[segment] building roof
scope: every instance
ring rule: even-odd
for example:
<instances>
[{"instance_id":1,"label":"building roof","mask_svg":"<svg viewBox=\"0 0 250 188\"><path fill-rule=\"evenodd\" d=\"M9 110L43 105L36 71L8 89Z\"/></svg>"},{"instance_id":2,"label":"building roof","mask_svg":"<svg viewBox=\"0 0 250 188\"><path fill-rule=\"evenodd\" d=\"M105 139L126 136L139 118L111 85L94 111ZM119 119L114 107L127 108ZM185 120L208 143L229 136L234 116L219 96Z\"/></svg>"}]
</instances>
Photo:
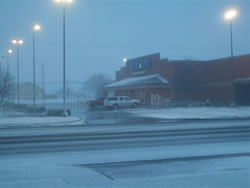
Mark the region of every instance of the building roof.
<instances>
[{"instance_id":1,"label":"building roof","mask_svg":"<svg viewBox=\"0 0 250 188\"><path fill-rule=\"evenodd\" d=\"M152 75L145 76L139 77L133 77L129 78L119 81L113 83L104 87L107 89L124 88L134 87L151 86L166 86L168 85L168 81L164 78L162 77L158 74L154 74Z\"/></svg>"}]
</instances>

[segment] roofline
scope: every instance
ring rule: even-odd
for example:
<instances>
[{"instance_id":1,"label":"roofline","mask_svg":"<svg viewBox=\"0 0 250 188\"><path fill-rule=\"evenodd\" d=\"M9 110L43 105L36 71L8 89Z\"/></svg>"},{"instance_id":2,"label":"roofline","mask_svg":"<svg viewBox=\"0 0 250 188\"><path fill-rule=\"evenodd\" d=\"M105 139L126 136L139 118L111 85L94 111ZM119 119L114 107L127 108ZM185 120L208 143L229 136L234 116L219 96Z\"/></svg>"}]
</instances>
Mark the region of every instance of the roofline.
<instances>
[{"instance_id":1,"label":"roofline","mask_svg":"<svg viewBox=\"0 0 250 188\"><path fill-rule=\"evenodd\" d=\"M170 60L167 62L172 63L181 62L179 63L187 62L198 62L196 63L203 62L207 62L210 60Z\"/></svg>"},{"instance_id":2,"label":"roofline","mask_svg":"<svg viewBox=\"0 0 250 188\"><path fill-rule=\"evenodd\" d=\"M174 62L207 62L216 61L228 59L231 59L230 55L229 57L218 58L216 59L202 60L170 60L168 59L168 62L171 62L169 63ZM250 58L250 53L246 54L245 54L234 56L234 58L244 57L248 57L249 56ZM165 58L163 59L160 60L163 61L167 59L167 58Z\"/></svg>"},{"instance_id":3,"label":"roofline","mask_svg":"<svg viewBox=\"0 0 250 188\"><path fill-rule=\"evenodd\" d=\"M119 90L134 89L149 88L168 88L169 86L168 82L167 84L155 84L157 85L149 84L144 84L135 86L131 86L117 87L104 87L104 90Z\"/></svg>"},{"instance_id":4,"label":"roofline","mask_svg":"<svg viewBox=\"0 0 250 188\"><path fill-rule=\"evenodd\" d=\"M156 53L155 53L143 56L136 57L132 58L128 58L127 61L135 60L138 59L147 58L147 57L159 55L160 57L160 52Z\"/></svg>"},{"instance_id":5,"label":"roofline","mask_svg":"<svg viewBox=\"0 0 250 188\"><path fill-rule=\"evenodd\" d=\"M231 59L231 55L230 57L219 58L215 59L207 60L208 61L214 61L218 60ZM241 57L245 57L249 56L250 58L250 52L249 54L245 54L234 56L232 57L236 58Z\"/></svg>"},{"instance_id":6,"label":"roofline","mask_svg":"<svg viewBox=\"0 0 250 188\"><path fill-rule=\"evenodd\" d=\"M131 77L127 78L117 81L114 82L108 85L104 86L104 88L114 88L125 87L129 87L127 86L113 86L115 83L120 82L127 80L129 80L137 78L144 78L149 77L147 78L152 77L152 78L155 77L159 78L162 82L162 78L163 79L167 82L166 83L162 83L157 85L167 85L169 84L168 80L167 80L159 74L152 74L150 75L135 77ZM149 84L147 85L156 85L151 83ZM137 84L137 86L139 86L142 84ZM132 85L128 86L131 87L131 86ZM134 84L133 86L135 86Z\"/></svg>"}]
</instances>

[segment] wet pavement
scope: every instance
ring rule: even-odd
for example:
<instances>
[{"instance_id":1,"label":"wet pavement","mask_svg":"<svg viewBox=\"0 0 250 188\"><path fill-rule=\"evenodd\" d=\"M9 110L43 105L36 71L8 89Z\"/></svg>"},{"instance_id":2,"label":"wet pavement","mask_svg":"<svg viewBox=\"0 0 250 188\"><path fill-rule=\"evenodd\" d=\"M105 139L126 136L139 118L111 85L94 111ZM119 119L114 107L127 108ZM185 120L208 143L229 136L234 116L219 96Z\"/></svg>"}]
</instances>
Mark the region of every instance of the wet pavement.
<instances>
[{"instance_id":1,"label":"wet pavement","mask_svg":"<svg viewBox=\"0 0 250 188\"><path fill-rule=\"evenodd\" d=\"M85 120L85 123L89 125L118 125L139 124L150 124L181 123L193 122L198 123L202 123L210 122L208 123L219 122L223 122L227 119L167 119L159 118L145 117L137 115L134 113L130 113L130 110L118 109L116 110L103 110L93 111L78 113L73 113L72 115L76 117L79 117ZM246 120L250 120L249 118L230 118L229 121ZM137 110L135 109L130 109L133 110Z\"/></svg>"},{"instance_id":2,"label":"wet pavement","mask_svg":"<svg viewBox=\"0 0 250 188\"><path fill-rule=\"evenodd\" d=\"M129 124L131 123L146 124L160 121L163 119L154 118L140 117L130 113L121 109L117 109L119 110L115 110L91 111L83 113L74 113L73 116L81 117L82 118L86 119L86 122L89 124Z\"/></svg>"}]
</instances>

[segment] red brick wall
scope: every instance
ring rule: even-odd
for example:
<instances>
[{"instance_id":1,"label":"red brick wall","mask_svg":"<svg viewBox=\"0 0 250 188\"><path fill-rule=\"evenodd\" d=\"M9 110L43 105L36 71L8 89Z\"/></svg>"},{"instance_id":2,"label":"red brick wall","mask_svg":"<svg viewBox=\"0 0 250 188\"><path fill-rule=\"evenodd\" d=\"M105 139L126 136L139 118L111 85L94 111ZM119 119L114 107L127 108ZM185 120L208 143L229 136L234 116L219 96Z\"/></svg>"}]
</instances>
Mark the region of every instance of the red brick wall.
<instances>
[{"instance_id":1,"label":"red brick wall","mask_svg":"<svg viewBox=\"0 0 250 188\"><path fill-rule=\"evenodd\" d=\"M159 74L168 80L171 90L166 93L167 92L162 92L167 96L171 92L174 97L178 100L193 100L204 101L208 99L214 101L218 101L223 102L231 100L232 92L232 67L231 58L227 58L205 61L192 61L188 60L176 61L168 61L168 59L160 59L160 54L154 54L152 55L136 58L138 60L146 58L150 59L151 63L151 68L143 74L137 75L138 76L142 76L154 74ZM240 78L250 78L250 55L240 56L234 57L235 63L235 79ZM121 68L121 70L116 73L116 80L118 81L126 78L133 77L132 73L129 68L129 60L125 67Z\"/></svg>"}]
</instances>

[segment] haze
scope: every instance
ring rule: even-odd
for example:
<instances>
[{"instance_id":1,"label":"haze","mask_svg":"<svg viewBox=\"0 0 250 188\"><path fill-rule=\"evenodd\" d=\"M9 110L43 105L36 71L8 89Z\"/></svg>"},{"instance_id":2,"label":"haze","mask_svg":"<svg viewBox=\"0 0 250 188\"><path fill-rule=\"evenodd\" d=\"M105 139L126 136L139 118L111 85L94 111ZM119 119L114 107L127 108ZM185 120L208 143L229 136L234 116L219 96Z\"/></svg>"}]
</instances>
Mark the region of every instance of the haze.
<instances>
[{"instance_id":1,"label":"haze","mask_svg":"<svg viewBox=\"0 0 250 188\"><path fill-rule=\"evenodd\" d=\"M162 58L177 59L212 59L230 56L229 24L223 18L224 13L228 8L236 7L239 13L238 17L234 22L234 49L235 55L248 54L250 50L250 11L250 1L246 0L237 0L233 1L227 0L126 0L74 0L73 4L67 6L67 21L66 25L67 33L67 80L82 82L92 75L98 73L102 72L114 77L115 73L123 64L122 59L135 57L160 52ZM1 0L0 7L1 26L0 33L0 55L6 55L8 48L14 48L11 44L12 38L19 38L24 40L24 44L21 48L20 53L20 78L21 82L28 81L32 81L32 26L35 22L41 24L42 29L37 35L37 77L38 83L41 79L41 63L45 63L46 77L46 82L56 82L60 83L62 80L62 7L51 0ZM11 70L15 77L16 69L16 54L14 53L11 58ZM56 85L57 89L62 85Z\"/></svg>"}]
</instances>

